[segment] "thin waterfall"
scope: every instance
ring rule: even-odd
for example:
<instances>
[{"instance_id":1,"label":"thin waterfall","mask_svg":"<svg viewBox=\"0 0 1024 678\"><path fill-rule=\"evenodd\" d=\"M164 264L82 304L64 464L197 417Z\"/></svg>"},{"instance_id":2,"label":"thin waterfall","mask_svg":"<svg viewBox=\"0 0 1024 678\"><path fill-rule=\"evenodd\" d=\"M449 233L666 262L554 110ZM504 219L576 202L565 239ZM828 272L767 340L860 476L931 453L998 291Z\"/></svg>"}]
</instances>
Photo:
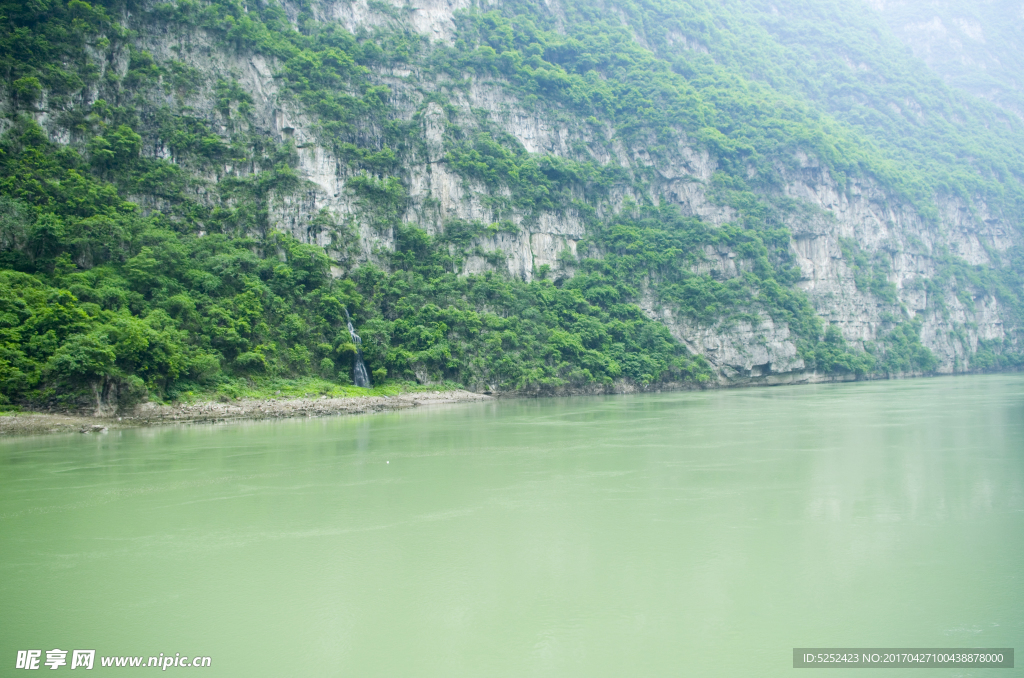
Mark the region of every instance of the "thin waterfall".
<instances>
[{"instance_id":1,"label":"thin waterfall","mask_svg":"<svg viewBox=\"0 0 1024 678\"><path fill-rule=\"evenodd\" d=\"M367 388L371 387L370 379L361 354L361 340L359 336L355 331L346 307L345 312L347 323L347 327L352 340L356 347L356 360L354 368L354 382L356 386Z\"/></svg>"}]
</instances>

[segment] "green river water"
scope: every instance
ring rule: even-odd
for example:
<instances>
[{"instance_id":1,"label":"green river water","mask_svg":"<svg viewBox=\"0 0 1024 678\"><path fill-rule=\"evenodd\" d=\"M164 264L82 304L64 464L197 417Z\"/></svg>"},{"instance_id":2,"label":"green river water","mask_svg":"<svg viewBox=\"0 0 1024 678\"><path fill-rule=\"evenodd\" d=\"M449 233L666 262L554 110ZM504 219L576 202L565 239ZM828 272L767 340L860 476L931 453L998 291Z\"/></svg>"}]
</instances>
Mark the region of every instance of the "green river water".
<instances>
[{"instance_id":1,"label":"green river water","mask_svg":"<svg viewBox=\"0 0 1024 678\"><path fill-rule=\"evenodd\" d=\"M353 417L134 430L96 434L0 440L0 675L11 675L20 649L96 649L95 675L152 674L158 669L101 668L101 655L210 655L209 669L170 667L167 672L215 676L519 677L532 676L850 676L835 669L792 669L793 647L1024 647L1024 374L760 389L489 402ZM1019 676L1020 669L871 669L868 676Z\"/></svg>"}]
</instances>

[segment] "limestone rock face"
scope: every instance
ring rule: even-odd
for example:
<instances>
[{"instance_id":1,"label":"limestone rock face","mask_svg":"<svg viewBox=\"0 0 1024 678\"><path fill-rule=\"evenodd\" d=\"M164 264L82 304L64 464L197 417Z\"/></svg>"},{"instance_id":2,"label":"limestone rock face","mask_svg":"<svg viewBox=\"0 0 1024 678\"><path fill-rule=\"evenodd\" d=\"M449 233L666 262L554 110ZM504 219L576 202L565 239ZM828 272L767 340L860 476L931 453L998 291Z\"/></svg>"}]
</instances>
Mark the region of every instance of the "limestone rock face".
<instances>
[{"instance_id":1,"label":"limestone rock face","mask_svg":"<svg viewBox=\"0 0 1024 678\"><path fill-rule=\"evenodd\" d=\"M856 347L879 339L890 317L904 312L923 321L921 339L940 359L942 373L962 369L980 341L1006 338L1005 313L994 297L982 296L966 301L953 284L935 300L922 282L936 275L945 252L975 264L993 264L992 255L1017 244L1018 232L979 200L968 204L957 198L940 198L938 221L928 223L911 207L868 180L848 179L842 187L816 159L802 154L781 171L786 181L782 194L809 208L786 224L792 234L791 249L802 274L797 286L808 294L818 314ZM643 171L647 195L637 195L627 186L613 186L606 198L592 205L597 219L607 219L631 203L645 199L677 205L682 212L718 227L736 218L735 211L710 199L710 181L718 166L715 157L679 132L679 145L653 158L645 144L627 145L614 136L610 123L574 120L562 110L523 105L498 79L474 79L467 88L449 90L447 110L426 97L445 83L410 66L400 69L381 68L371 78L390 89L390 103L403 121L421 126L424 143L403 160L400 179L408 195L400 219L436 235L454 218L489 225L499 221L494 198L513 199L511 193L456 174L446 162L446 136L452 123L472 132L482 112L491 126L515 138L526 151L619 166L631 174ZM294 142L302 188L271 198L270 227L289 232L302 242L319 244L336 260L335 275L366 261L383 265L378 253L394 248L396 234L373 219L373 206L364 203L348 184L356 174L318 132L314 120L281 91L273 75L282 67L268 58L218 50L200 32L184 35L140 33L140 47L149 50L158 61L178 59L199 70L211 81L233 78L253 97L253 127L279 142ZM705 326L678 315L648 292L640 302L646 313L664 323L691 351L706 356L722 383L782 383L819 379L808 372L788 327L767 317ZM583 245L588 229L585 217L571 208L562 211L501 213L514 228L494 229L478 238L461 271L465 275L497 270L530 282L545 265L554 279L573 276L575 258L602 256L592 245ZM852 270L842 251L844 239L853 240L866 255L886 260L896 297L888 302L857 288ZM418 0L411 10L411 24L431 41L450 41L455 31L454 12L471 6L470 0ZM353 0L317 5L317 11L355 31L384 24L388 19L364 0ZM693 272L735 277L751 267L735 251L709 249ZM358 242L354 255L340 252L330 234L312 224L319 213L352 230ZM212 100L192 113L217 121ZM174 160L168 148L144 148L145 153ZM243 176L249 168L226 166L221 174ZM299 15L296 3L284 2L290 17ZM127 57L108 66L125 73Z\"/></svg>"},{"instance_id":2,"label":"limestone rock face","mask_svg":"<svg viewBox=\"0 0 1024 678\"><path fill-rule=\"evenodd\" d=\"M649 315L664 322L674 336L684 343L691 352L704 356L714 370L720 386L739 383L773 385L822 380L815 375L807 373L803 359L798 356L797 348L791 339L788 327L776 324L769 316L762 314L758 323L740 321L724 326L703 326L677 316L669 309L655 309L648 298L641 305Z\"/></svg>"},{"instance_id":3,"label":"limestone rock face","mask_svg":"<svg viewBox=\"0 0 1024 678\"><path fill-rule=\"evenodd\" d=\"M847 340L860 342L876 340L885 314L898 312L901 303L913 317L922 317L922 340L941 361L940 371L950 372L977 348L978 340L1004 339L1005 333L997 300L988 296L974 299L972 308L968 308L952 288L946 291L939 300L929 299L923 282L938 273L937 254L945 250L972 264L994 264L987 251L1004 251L1014 243L1009 226L990 214L984 202L968 205L954 199L939 200L939 224L928 224L908 206L894 203L874 185L853 181L848 191L840 193L834 181L822 170L804 171L787 186L787 192L820 207L831 217L821 223L794 224L792 245L803 273L799 286L809 294L819 314L840 326ZM890 266L889 282L896 286L897 303L887 304L857 290L849 266L840 252L839 238L852 238L867 252L882 254ZM952 341L950 332L961 332L963 341Z\"/></svg>"}]
</instances>

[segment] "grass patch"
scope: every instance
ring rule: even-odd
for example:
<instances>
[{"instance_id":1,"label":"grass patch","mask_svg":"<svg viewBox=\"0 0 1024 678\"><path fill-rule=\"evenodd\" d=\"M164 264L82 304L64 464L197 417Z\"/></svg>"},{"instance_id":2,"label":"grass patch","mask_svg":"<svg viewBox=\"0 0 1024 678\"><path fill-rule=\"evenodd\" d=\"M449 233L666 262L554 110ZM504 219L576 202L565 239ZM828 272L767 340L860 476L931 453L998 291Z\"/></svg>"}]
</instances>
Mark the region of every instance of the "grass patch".
<instances>
[{"instance_id":1,"label":"grass patch","mask_svg":"<svg viewBox=\"0 0 1024 678\"><path fill-rule=\"evenodd\" d=\"M190 403L207 400L263 399L313 397L325 396L344 397L396 396L405 393L410 393L458 390L461 386L453 382L445 382L441 384L425 385L410 381L390 380L372 388L362 388L350 385L340 385L334 382L314 377L289 379L268 377L223 383L212 389L198 389L178 392L176 398L165 400L165 405L177 402Z\"/></svg>"}]
</instances>

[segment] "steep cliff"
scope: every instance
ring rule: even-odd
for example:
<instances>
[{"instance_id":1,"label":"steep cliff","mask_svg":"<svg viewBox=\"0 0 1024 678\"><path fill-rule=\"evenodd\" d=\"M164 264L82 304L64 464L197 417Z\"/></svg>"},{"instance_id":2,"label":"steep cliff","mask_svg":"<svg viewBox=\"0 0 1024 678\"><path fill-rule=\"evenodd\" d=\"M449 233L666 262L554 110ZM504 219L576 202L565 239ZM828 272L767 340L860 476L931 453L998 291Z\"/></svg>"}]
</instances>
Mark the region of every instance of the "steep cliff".
<instances>
[{"instance_id":1,"label":"steep cliff","mask_svg":"<svg viewBox=\"0 0 1024 678\"><path fill-rule=\"evenodd\" d=\"M963 103L935 82L927 83L930 109L898 115L916 125L928 144L882 139L876 125L835 117L801 89L757 72L756 61L726 58L726 31L692 31L694 5L682 3L666 23L648 5L494 4L425 0L413 6L361 0L253 5L180 1L175 4L112 4L74 56L65 54L62 73L77 73L82 86L60 88L8 66L8 134L26 134L26 113L45 131L50 147L77 148L97 175L185 238L241 237L255 253L295 266L294 242L323 248L330 260L327 290L356 314L369 367L377 378L453 379L480 390L635 387L661 383L782 383L999 368L1022 364L1021 125L1000 119L962 143L955 120ZM337 322L310 339L258 338L251 320L236 343L204 344L229 374L302 373L302 363L341 368L354 354ZM127 273L125 286L174 317L171 286L141 288ZM103 266L94 253L69 249L73 277ZM137 134L137 155L119 165L118 139ZM60 282L60 266L39 251L39 274ZM74 293L101 306L93 277ZM10 178L6 194L24 201L29 191ZM141 242L128 247L117 267L141 257ZM240 287L219 308L238 314ZM32 248L10 235L5 250ZM970 159L957 161L961 145L973 149ZM1013 150L1000 162L999 139ZM772 42L785 55L792 44ZM478 291L497 284L507 292Z\"/></svg>"}]
</instances>

